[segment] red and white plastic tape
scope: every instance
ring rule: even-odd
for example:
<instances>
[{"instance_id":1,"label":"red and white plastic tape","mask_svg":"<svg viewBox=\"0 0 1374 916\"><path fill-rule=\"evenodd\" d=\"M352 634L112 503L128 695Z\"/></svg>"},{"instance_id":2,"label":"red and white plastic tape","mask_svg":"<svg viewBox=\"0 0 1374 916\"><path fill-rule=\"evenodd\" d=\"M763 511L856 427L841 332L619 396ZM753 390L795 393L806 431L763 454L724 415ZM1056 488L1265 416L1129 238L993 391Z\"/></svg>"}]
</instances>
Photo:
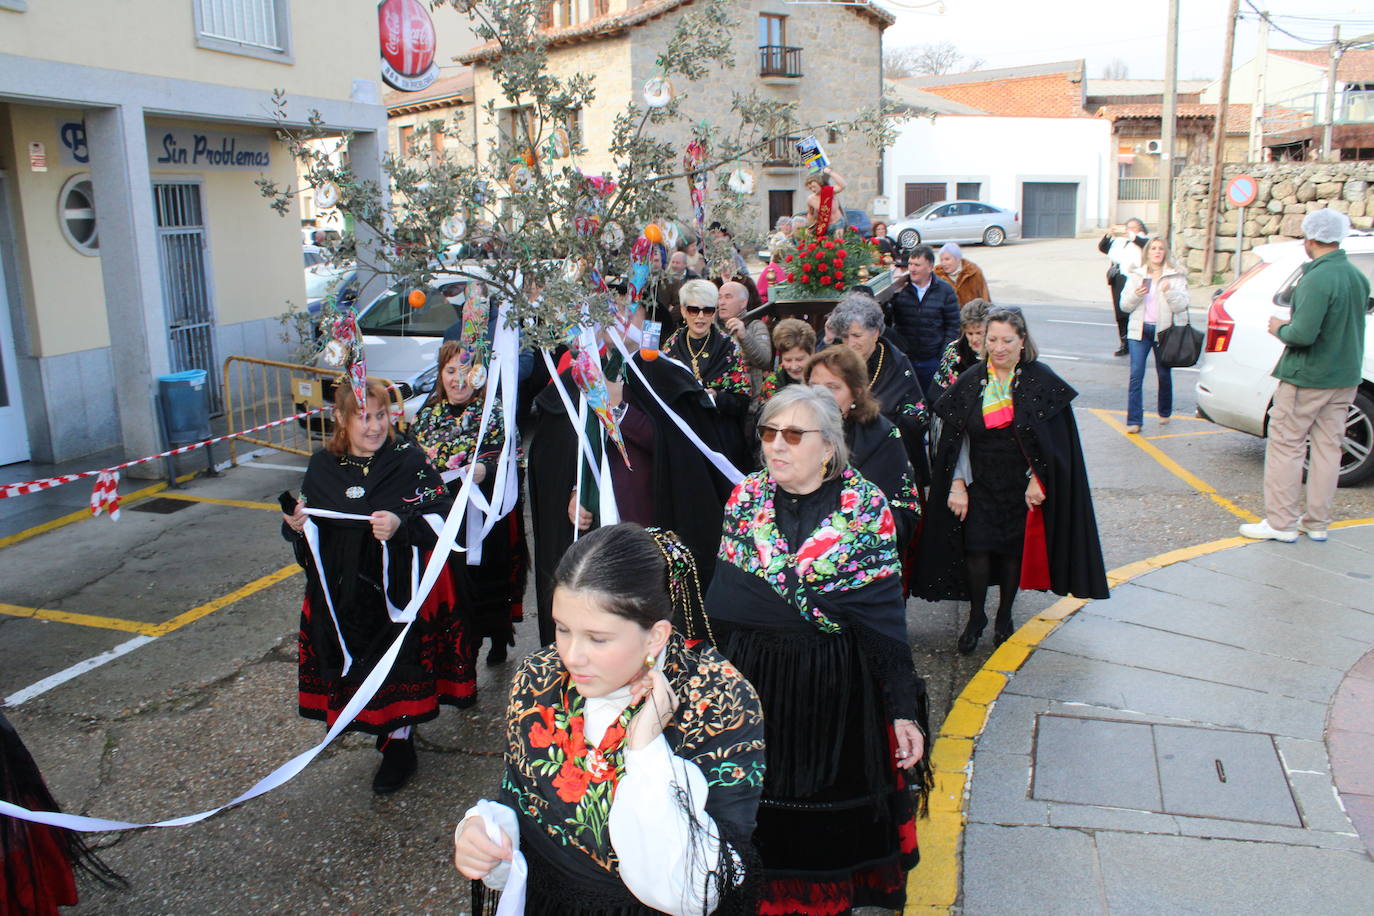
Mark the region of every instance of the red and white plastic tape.
<instances>
[{"instance_id":1,"label":"red and white plastic tape","mask_svg":"<svg viewBox=\"0 0 1374 916\"><path fill-rule=\"evenodd\" d=\"M119 471L133 466L199 449L216 443L233 439L255 432L306 418L324 411L326 407L319 407L236 432L219 436L182 446L157 454L129 461L107 468L0 486L0 498L8 498L43 491L78 480L93 477L98 478L91 496L91 515L97 515L104 511L109 513L112 520L117 520L119 516L119 500L118 491Z\"/></svg>"}]
</instances>

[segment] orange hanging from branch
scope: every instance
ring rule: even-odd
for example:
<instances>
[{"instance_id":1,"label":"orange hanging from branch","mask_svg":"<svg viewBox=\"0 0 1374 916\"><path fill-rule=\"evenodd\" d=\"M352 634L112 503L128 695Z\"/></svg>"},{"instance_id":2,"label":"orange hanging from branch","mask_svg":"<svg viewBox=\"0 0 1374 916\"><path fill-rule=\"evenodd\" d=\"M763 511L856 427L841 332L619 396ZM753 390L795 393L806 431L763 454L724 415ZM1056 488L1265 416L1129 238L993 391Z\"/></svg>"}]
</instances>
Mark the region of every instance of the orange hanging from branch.
<instances>
[{"instance_id":1,"label":"orange hanging from branch","mask_svg":"<svg viewBox=\"0 0 1374 916\"><path fill-rule=\"evenodd\" d=\"M419 309L424 307L427 301L426 293L420 289L414 289L408 294L407 301L410 306L414 309Z\"/></svg>"},{"instance_id":2,"label":"orange hanging from branch","mask_svg":"<svg viewBox=\"0 0 1374 916\"><path fill-rule=\"evenodd\" d=\"M643 234L644 238L650 242L656 244L661 243L663 238L662 232L660 228L657 224L651 223L644 227Z\"/></svg>"}]
</instances>

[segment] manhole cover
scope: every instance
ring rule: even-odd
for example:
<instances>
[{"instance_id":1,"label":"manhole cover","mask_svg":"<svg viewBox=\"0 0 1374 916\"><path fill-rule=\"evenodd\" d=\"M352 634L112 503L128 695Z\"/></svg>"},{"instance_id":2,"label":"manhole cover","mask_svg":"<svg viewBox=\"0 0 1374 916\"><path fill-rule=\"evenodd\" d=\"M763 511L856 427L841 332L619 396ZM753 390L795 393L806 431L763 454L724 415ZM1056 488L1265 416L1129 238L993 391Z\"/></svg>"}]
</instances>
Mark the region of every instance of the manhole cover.
<instances>
[{"instance_id":1,"label":"manhole cover","mask_svg":"<svg viewBox=\"0 0 1374 916\"><path fill-rule=\"evenodd\" d=\"M1038 799L1077 804L1127 808L1188 816L1302 827L1281 760L1269 734L1074 717L1048 714L1038 716L1032 796Z\"/></svg>"},{"instance_id":2,"label":"manhole cover","mask_svg":"<svg viewBox=\"0 0 1374 916\"><path fill-rule=\"evenodd\" d=\"M142 501L131 507L129 511L168 515L190 507L192 503L188 501L165 498L155 498Z\"/></svg>"}]
</instances>

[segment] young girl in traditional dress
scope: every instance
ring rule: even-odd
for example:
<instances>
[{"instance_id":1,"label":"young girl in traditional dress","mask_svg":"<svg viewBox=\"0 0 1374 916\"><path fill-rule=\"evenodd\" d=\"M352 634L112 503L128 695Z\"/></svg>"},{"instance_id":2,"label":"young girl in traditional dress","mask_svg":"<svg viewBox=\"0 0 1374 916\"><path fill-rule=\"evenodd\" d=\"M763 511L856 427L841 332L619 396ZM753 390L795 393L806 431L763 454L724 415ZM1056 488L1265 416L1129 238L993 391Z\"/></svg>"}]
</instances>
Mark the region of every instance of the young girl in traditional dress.
<instances>
[{"instance_id":1,"label":"young girl in traditional dress","mask_svg":"<svg viewBox=\"0 0 1374 916\"><path fill-rule=\"evenodd\" d=\"M570 916L622 916L753 912L748 880L755 877L752 837L764 769L762 711L753 688L726 659L695 638L710 635L700 609L700 592L690 552L673 534L624 523L595 530L574 543L558 565L553 606L557 642L526 657L513 683L508 714L505 771L498 804L483 802L467 812L455 832L455 866L474 882L474 913L495 912L491 889L524 895L524 913ZM514 878L523 862L529 875L522 889Z\"/></svg>"}]
</instances>

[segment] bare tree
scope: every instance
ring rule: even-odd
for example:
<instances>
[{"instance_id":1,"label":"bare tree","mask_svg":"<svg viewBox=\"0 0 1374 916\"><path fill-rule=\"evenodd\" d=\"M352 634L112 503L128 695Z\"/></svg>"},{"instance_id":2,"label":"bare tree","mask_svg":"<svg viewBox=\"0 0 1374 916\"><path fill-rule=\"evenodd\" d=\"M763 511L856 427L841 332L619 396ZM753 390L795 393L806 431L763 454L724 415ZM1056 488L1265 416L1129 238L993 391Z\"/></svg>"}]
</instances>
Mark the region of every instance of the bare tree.
<instances>
[{"instance_id":1,"label":"bare tree","mask_svg":"<svg viewBox=\"0 0 1374 916\"><path fill-rule=\"evenodd\" d=\"M1101 78L1109 80L1122 80L1128 78L1128 67L1125 61L1119 58L1115 58L1102 67Z\"/></svg>"},{"instance_id":2,"label":"bare tree","mask_svg":"<svg viewBox=\"0 0 1374 916\"><path fill-rule=\"evenodd\" d=\"M978 69L985 63L982 59L969 57L960 52L952 42L942 41L920 45L889 49L884 55L884 78L894 79L913 76L942 75L947 73L964 72Z\"/></svg>"}]
</instances>

